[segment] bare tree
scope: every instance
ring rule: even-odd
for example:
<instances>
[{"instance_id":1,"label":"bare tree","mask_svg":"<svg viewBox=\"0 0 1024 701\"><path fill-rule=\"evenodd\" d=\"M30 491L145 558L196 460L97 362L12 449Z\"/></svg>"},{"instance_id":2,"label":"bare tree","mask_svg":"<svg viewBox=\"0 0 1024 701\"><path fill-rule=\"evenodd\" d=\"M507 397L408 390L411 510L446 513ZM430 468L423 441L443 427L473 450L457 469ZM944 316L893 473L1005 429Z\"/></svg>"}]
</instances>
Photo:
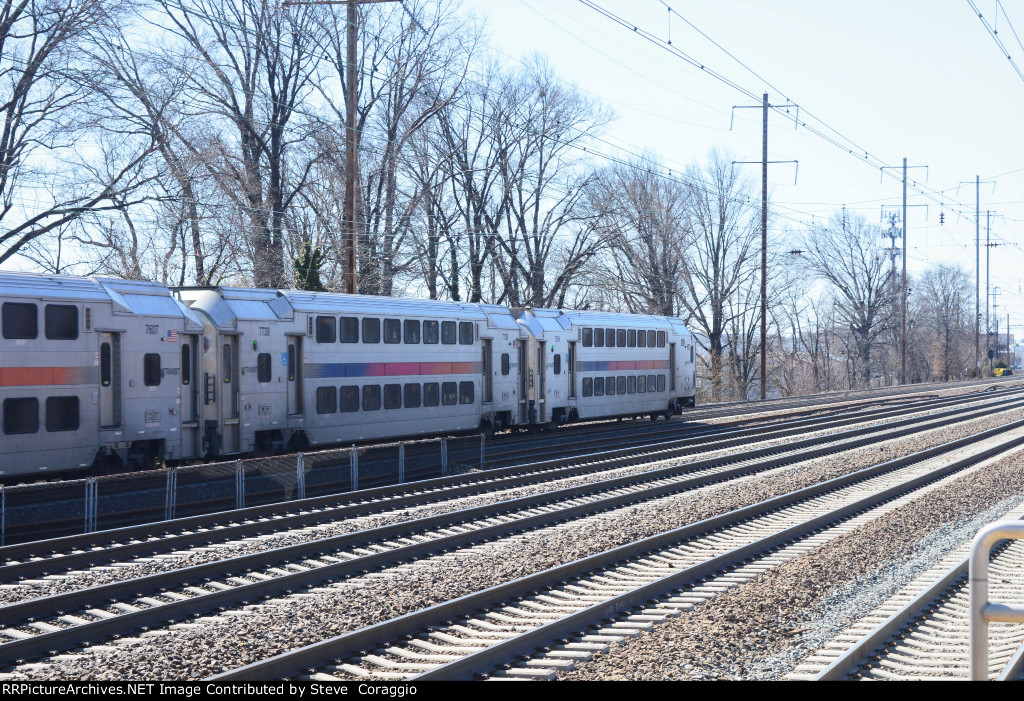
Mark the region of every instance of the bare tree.
<instances>
[{"instance_id":1,"label":"bare tree","mask_svg":"<svg viewBox=\"0 0 1024 701\"><path fill-rule=\"evenodd\" d=\"M933 378L946 381L962 378L973 363L973 310L969 301L973 285L970 275L957 266L949 265L940 265L924 273L918 285L921 294L915 296L922 323L916 324L917 334L921 336Z\"/></svg>"},{"instance_id":2,"label":"bare tree","mask_svg":"<svg viewBox=\"0 0 1024 701\"><path fill-rule=\"evenodd\" d=\"M480 30L457 17L454 1L435 3L411 2L360 8L360 57L356 133L359 156L360 190L356 225L359 231L359 292L392 295L395 278L417 266L414 222L423 194L419 188L416 160L412 152L411 140L461 94L462 80L475 53ZM340 145L346 140L345 86L347 66L343 13L331 11L320 15L317 39L330 71L316 86L330 116L324 121L333 140ZM340 146L327 150L339 174L343 173L343 151ZM337 218L337 228L342 229L342 220Z\"/></svg>"},{"instance_id":3,"label":"bare tree","mask_svg":"<svg viewBox=\"0 0 1024 701\"><path fill-rule=\"evenodd\" d=\"M191 117L195 120L216 120L222 124L211 144L197 143L180 132L176 134L191 154L202 161L247 224L239 230L250 232L246 244L254 284L265 287L283 286L290 277L283 259L286 211L305 184L315 158L290 168L289 153L312 129L300 106L311 91L317 64L311 37L314 9L304 6L285 8L268 0L159 0L160 7L187 49L197 57L184 81L193 103Z\"/></svg>"},{"instance_id":4,"label":"bare tree","mask_svg":"<svg viewBox=\"0 0 1024 701\"><path fill-rule=\"evenodd\" d=\"M740 179L728 156L714 151L707 166L703 169L696 166L687 168L689 229L692 233L691 244L684 259L683 284L680 301L706 345L711 397L717 399L722 396L724 380L723 351L726 345L725 335L736 314L746 314L745 305L730 304L730 300L753 281L757 268L759 222L758 212L751 203L752 188L749 183Z\"/></svg>"},{"instance_id":5,"label":"bare tree","mask_svg":"<svg viewBox=\"0 0 1024 701\"><path fill-rule=\"evenodd\" d=\"M497 131L494 146L500 154L498 166L502 175L504 195L509 199L503 228L497 239L498 248L496 260L507 283L508 300L512 305L562 306L573 281L590 259L606 247L607 239L601 235L593 211L587 206L586 193L594 177L583 148L611 116L593 102L583 97L575 87L561 83L544 59L535 56L525 69L509 76L504 83L502 98L510 109L511 129Z\"/></svg>"},{"instance_id":6,"label":"bare tree","mask_svg":"<svg viewBox=\"0 0 1024 701\"><path fill-rule=\"evenodd\" d=\"M116 167L97 167L88 156L91 114L87 107L91 96L70 67L75 65L78 51L93 31L118 21L121 9L116 0L66 0L62 2L6 2L0 9L0 111L3 115L3 127L0 131L0 263L6 261L29 242L48 233L60 231L86 213L120 208L133 201L135 191L146 184L138 175L138 166L152 152L153 144L137 132L122 134ZM30 190L36 195L25 199L24 193Z\"/></svg>"},{"instance_id":7,"label":"bare tree","mask_svg":"<svg viewBox=\"0 0 1024 701\"><path fill-rule=\"evenodd\" d=\"M806 260L810 271L833 286L836 296L836 313L848 332L848 343L850 350L847 356L851 382L859 381L862 386L870 386L874 369L874 352L892 319L891 286L884 253L880 246L881 235L878 226L868 225L863 218L850 218L844 213L834 215L830 222L809 232L803 247L807 250Z\"/></svg>"},{"instance_id":8,"label":"bare tree","mask_svg":"<svg viewBox=\"0 0 1024 701\"><path fill-rule=\"evenodd\" d=\"M610 236L611 267L604 283L620 291L627 309L633 312L676 316L683 282L684 257L690 240L690 222L687 215L687 190L680 182L667 179L653 169L661 170L654 155L648 155L630 164L615 166L603 171L593 185L591 192L592 205Z\"/></svg>"}]
</instances>

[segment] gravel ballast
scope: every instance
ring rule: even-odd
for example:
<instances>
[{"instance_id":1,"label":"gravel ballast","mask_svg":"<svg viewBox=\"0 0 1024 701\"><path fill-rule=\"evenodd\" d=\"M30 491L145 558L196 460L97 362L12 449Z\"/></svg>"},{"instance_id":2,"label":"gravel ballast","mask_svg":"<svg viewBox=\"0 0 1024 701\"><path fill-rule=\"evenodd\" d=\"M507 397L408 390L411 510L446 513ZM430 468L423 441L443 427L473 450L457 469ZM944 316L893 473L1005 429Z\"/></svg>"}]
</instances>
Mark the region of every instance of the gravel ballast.
<instances>
[{"instance_id":1,"label":"gravel ballast","mask_svg":"<svg viewBox=\"0 0 1024 701\"><path fill-rule=\"evenodd\" d=\"M974 535L980 527L1019 505L1024 497L1024 452L1019 450L977 471L966 475L816 549L719 596L682 617L662 625L558 677L569 680L635 679L639 680L778 679L788 672L808 654Z\"/></svg>"},{"instance_id":2,"label":"gravel ballast","mask_svg":"<svg viewBox=\"0 0 1024 701\"><path fill-rule=\"evenodd\" d=\"M48 664L19 669L18 677L83 679L188 678L202 677L485 587L738 507L985 428L1024 417L1024 411L1016 410L960 425L812 461L762 475L622 509L419 562L396 567L295 596L284 597L180 626L146 633L131 641L87 648L80 654L59 657ZM884 534L878 542L858 545L854 565L883 558L892 535ZM789 596L806 608L826 595L824 591L805 603L796 584L807 577L803 569L791 575ZM897 530L895 535L928 532L927 520L914 529ZM853 572L834 586L838 586L863 572ZM696 674L677 678L702 678Z\"/></svg>"}]
</instances>

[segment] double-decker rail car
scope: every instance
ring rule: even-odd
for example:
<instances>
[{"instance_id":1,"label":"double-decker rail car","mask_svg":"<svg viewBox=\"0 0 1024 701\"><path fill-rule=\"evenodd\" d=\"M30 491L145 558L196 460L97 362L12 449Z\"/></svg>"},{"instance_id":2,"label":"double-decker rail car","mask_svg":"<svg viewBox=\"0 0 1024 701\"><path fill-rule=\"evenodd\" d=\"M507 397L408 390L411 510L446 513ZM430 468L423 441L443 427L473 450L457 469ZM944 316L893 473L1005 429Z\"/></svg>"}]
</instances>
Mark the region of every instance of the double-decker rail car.
<instances>
[{"instance_id":1,"label":"double-decker rail car","mask_svg":"<svg viewBox=\"0 0 1024 701\"><path fill-rule=\"evenodd\" d=\"M670 416L694 404L695 388L694 339L681 320L668 317L598 312L526 309L519 312L519 320L537 344L533 365L542 369L535 396L529 397L536 408L534 420L541 424L623 416Z\"/></svg>"},{"instance_id":2,"label":"double-decker rail car","mask_svg":"<svg viewBox=\"0 0 1024 701\"><path fill-rule=\"evenodd\" d=\"M652 316L507 307L494 305L233 287L169 288L153 283L75 277L0 273L0 420L0 476L80 468L106 462L134 467L175 461L479 430L534 429L580 420L675 413L695 402L694 340L680 319Z\"/></svg>"},{"instance_id":3,"label":"double-decker rail car","mask_svg":"<svg viewBox=\"0 0 1024 701\"><path fill-rule=\"evenodd\" d=\"M195 434L198 424L186 421L196 407L182 390L192 381L190 362L202 328L195 316L173 298L167 288L153 283L2 272L0 276L0 392L2 419L0 442L0 476L90 466L98 460L145 467L159 460L175 460L199 455Z\"/></svg>"},{"instance_id":4,"label":"double-decker rail car","mask_svg":"<svg viewBox=\"0 0 1024 701\"><path fill-rule=\"evenodd\" d=\"M507 309L501 306L283 290L224 288L180 288L176 294L203 319L204 335L202 398L205 454L211 456L270 450L485 429L502 429L518 423L516 362L510 357L522 331Z\"/></svg>"}]
</instances>

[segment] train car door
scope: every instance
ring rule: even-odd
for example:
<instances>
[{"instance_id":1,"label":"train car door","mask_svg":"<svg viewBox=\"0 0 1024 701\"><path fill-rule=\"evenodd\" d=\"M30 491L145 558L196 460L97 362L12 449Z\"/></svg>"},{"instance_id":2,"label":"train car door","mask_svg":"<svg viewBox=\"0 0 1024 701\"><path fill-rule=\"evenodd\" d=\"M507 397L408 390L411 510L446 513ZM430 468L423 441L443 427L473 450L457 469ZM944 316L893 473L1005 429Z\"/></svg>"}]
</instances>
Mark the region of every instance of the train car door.
<instances>
[{"instance_id":1,"label":"train car door","mask_svg":"<svg viewBox=\"0 0 1024 701\"><path fill-rule=\"evenodd\" d=\"M302 348L303 338L299 336L291 336L288 341L286 362L287 362L288 413L292 416L301 416L303 412L302 379Z\"/></svg>"},{"instance_id":2,"label":"train car door","mask_svg":"<svg viewBox=\"0 0 1024 701\"><path fill-rule=\"evenodd\" d=\"M184 336L181 345L181 398L180 415L182 438L182 457L195 457L200 455L199 408L198 393L199 381L198 383L199 371L197 354L198 336Z\"/></svg>"},{"instance_id":3,"label":"train car door","mask_svg":"<svg viewBox=\"0 0 1024 701\"><path fill-rule=\"evenodd\" d=\"M576 398L576 342L570 341L568 345L567 363L568 367L568 398Z\"/></svg>"},{"instance_id":4,"label":"train car door","mask_svg":"<svg viewBox=\"0 0 1024 701\"><path fill-rule=\"evenodd\" d=\"M537 384L535 393L535 397L537 410L537 419L538 423L542 424L547 422L546 413L546 393L545 388L546 374L545 359L546 355L545 342L540 340L537 347Z\"/></svg>"},{"instance_id":5,"label":"train car door","mask_svg":"<svg viewBox=\"0 0 1024 701\"><path fill-rule=\"evenodd\" d=\"M669 343L669 370L670 374L668 387L671 395L678 396L679 392L679 389L676 384L676 343Z\"/></svg>"},{"instance_id":6,"label":"train car door","mask_svg":"<svg viewBox=\"0 0 1024 701\"><path fill-rule=\"evenodd\" d=\"M519 423L524 425L529 423L529 407L530 389L533 383L533 377L532 372L527 361L528 356L527 351L527 339L520 339L518 346L519 364L519 398L520 412Z\"/></svg>"},{"instance_id":7,"label":"train car door","mask_svg":"<svg viewBox=\"0 0 1024 701\"><path fill-rule=\"evenodd\" d=\"M222 399L223 423L223 449L225 453L237 453L240 449L239 385L239 342L237 336L222 335L221 352L221 371L223 386Z\"/></svg>"},{"instance_id":8,"label":"train car door","mask_svg":"<svg viewBox=\"0 0 1024 701\"><path fill-rule=\"evenodd\" d=\"M493 403L493 374L492 339L482 339L482 351L483 393L482 403Z\"/></svg>"},{"instance_id":9,"label":"train car door","mask_svg":"<svg viewBox=\"0 0 1024 701\"><path fill-rule=\"evenodd\" d=\"M116 428L121 426L122 420L121 373L121 355L119 334L114 333L100 333L100 389L99 393L100 409L100 423L102 428Z\"/></svg>"}]
</instances>

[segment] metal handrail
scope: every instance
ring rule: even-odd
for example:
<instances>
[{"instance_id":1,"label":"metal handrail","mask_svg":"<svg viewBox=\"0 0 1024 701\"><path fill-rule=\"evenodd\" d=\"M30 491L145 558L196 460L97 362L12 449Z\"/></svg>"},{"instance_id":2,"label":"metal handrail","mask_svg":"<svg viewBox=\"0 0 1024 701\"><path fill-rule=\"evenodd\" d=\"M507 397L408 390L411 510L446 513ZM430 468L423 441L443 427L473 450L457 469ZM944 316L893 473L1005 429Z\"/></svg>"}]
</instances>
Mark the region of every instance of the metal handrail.
<instances>
[{"instance_id":1,"label":"metal handrail","mask_svg":"<svg viewBox=\"0 0 1024 701\"><path fill-rule=\"evenodd\" d=\"M988 582L989 556L994 545L1001 540L1024 540L1024 521L1002 521L987 525L975 537L971 545L969 571L970 649L970 680L975 681L988 680L989 653L988 646L989 623L994 622L1024 623L1024 606L990 602Z\"/></svg>"}]
</instances>

